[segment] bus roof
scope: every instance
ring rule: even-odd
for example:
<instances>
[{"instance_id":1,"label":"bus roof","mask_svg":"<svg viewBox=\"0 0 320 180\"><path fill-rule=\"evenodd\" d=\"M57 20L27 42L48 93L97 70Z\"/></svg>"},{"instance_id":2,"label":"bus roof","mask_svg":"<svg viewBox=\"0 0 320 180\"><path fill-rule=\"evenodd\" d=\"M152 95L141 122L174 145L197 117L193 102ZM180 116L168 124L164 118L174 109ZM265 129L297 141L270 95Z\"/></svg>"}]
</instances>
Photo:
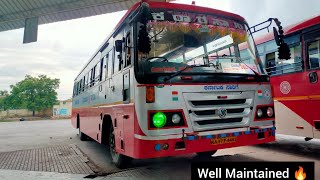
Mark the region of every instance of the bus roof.
<instances>
[{"instance_id":1,"label":"bus roof","mask_svg":"<svg viewBox=\"0 0 320 180\"><path fill-rule=\"evenodd\" d=\"M178 10L188 11L197 12L204 14L214 14L224 17L222 16L227 17L237 20L241 21L245 21L245 20L242 16L232 13L215 9L193 5L182 4L163 2L157 2L145 0L143 0L140 2L138 2L131 7L121 19L112 32L103 42L96 51L95 53L85 65L77 76L75 80L77 79L82 72L99 52L101 49L113 35L115 31L119 28L126 18L139 7L140 3L144 2L148 3L150 8L160 8Z\"/></svg>"},{"instance_id":2,"label":"bus roof","mask_svg":"<svg viewBox=\"0 0 320 180\"><path fill-rule=\"evenodd\" d=\"M320 24L320 15L313 17L302 21L298 23L290 25L284 28L284 35L288 35L296 32L310 27L315 25ZM270 41L274 39L273 32L269 32L271 33L267 33L267 34L257 38L255 42L256 42L257 45L265 42Z\"/></svg>"}]
</instances>

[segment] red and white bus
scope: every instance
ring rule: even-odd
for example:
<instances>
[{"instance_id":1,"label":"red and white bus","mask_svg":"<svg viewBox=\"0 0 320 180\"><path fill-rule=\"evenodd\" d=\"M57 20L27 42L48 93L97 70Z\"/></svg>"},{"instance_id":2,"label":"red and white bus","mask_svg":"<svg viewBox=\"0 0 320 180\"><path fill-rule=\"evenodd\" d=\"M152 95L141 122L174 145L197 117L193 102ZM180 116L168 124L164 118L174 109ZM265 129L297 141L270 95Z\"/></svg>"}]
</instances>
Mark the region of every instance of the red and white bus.
<instances>
[{"instance_id":1,"label":"red and white bus","mask_svg":"<svg viewBox=\"0 0 320 180\"><path fill-rule=\"evenodd\" d=\"M218 10L192 5L186 5L160 2L136 3L125 15L111 34L97 50L75 79L72 115L72 125L79 129L80 139L89 137L102 144L109 145L113 162L119 167L123 167L131 159L151 158L196 153L203 155L211 155L220 149L271 142L275 140L274 115L274 109L269 78L258 58L256 48L247 24L244 18L238 15ZM246 43L249 49L246 55L247 63L243 63L239 48L239 43ZM214 61L208 61L212 57Z\"/></svg>"},{"instance_id":2,"label":"red and white bus","mask_svg":"<svg viewBox=\"0 0 320 180\"><path fill-rule=\"evenodd\" d=\"M318 78L320 75L320 16L317 16L285 28L284 33L285 37L284 40L289 46L291 54L291 59L287 60L279 60L277 53L277 46L274 40L274 35L270 33L257 39L256 42L260 57L268 73L271 77L271 83L273 88L273 92L275 104L277 133L300 136L306 137L306 141L312 138L320 138L320 113L319 109L320 103L320 83Z\"/></svg>"}]
</instances>

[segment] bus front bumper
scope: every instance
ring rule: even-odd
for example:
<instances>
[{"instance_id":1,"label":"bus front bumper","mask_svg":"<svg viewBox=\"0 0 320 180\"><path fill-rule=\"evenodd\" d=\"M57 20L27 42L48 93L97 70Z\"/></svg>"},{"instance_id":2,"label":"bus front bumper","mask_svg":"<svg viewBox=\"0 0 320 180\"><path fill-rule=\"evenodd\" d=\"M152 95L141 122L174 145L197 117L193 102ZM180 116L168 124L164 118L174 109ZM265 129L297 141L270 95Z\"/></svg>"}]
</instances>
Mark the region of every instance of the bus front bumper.
<instances>
[{"instance_id":1,"label":"bus front bumper","mask_svg":"<svg viewBox=\"0 0 320 180\"><path fill-rule=\"evenodd\" d=\"M197 136L198 135L186 136L186 135L180 138L161 139L161 140L148 139L148 136L144 136L145 138L138 137L140 138L135 137L133 158L137 159L152 158L171 156L181 155L194 153L198 152L213 151L220 149L230 148L235 147L253 145L266 143L275 141L275 127L271 127L273 128L257 129L248 131L231 133L213 135Z\"/></svg>"}]
</instances>

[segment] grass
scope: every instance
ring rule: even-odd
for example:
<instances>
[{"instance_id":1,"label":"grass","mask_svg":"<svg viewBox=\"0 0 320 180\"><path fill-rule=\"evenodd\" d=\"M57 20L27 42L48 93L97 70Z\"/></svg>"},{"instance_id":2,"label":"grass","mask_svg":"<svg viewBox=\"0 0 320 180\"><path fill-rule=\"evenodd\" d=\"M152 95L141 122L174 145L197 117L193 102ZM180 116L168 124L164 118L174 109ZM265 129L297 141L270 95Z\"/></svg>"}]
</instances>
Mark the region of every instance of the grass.
<instances>
[{"instance_id":1,"label":"grass","mask_svg":"<svg viewBox=\"0 0 320 180\"><path fill-rule=\"evenodd\" d=\"M0 122L15 122L19 120L9 120L5 119L1 120L0 118Z\"/></svg>"}]
</instances>

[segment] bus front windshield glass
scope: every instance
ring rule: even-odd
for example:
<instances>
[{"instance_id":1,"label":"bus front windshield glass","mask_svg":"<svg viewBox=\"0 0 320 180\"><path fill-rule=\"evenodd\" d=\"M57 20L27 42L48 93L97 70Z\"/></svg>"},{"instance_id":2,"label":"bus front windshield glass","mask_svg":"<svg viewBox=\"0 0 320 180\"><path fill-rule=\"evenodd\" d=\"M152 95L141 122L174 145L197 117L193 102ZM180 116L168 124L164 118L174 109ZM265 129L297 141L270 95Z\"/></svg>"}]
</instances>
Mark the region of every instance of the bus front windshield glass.
<instances>
[{"instance_id":1,"label":"bus front windshield glass","mask_svg":"<svg viewBox=\"0 0 320 180\"><path fill-rule=\"evenodd\" d=\"M167 73L179 71L185 66L196 65L201 66L188 71L206 73L229 73L252 74L256 72L260 74L265 74L258 62L256 54L256 50L253 41L246 24L236 21L218 18L211 16L198 16L194 14L188 16L185 14L178 17L173 15L174 18L168 21L163 18L159 17L159 13L153 13L155 20L149 21L147 25L147 31L152 44L149 53L138 53L139 62L145 63L143 72L156 73ZM246 53L243 53L242 49L246 49ZM169 17L168 14L164 16Z\"/></svg>"}]
</instances>

